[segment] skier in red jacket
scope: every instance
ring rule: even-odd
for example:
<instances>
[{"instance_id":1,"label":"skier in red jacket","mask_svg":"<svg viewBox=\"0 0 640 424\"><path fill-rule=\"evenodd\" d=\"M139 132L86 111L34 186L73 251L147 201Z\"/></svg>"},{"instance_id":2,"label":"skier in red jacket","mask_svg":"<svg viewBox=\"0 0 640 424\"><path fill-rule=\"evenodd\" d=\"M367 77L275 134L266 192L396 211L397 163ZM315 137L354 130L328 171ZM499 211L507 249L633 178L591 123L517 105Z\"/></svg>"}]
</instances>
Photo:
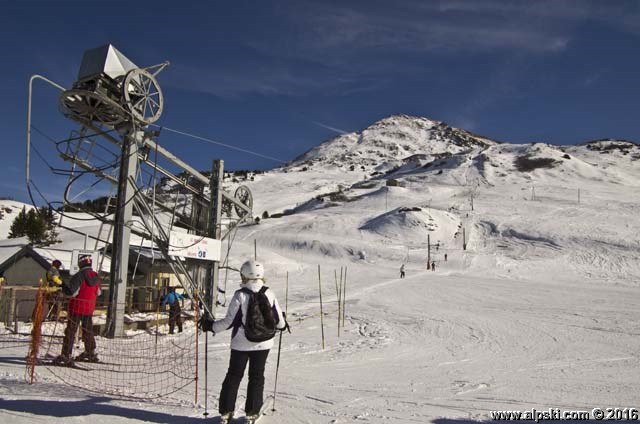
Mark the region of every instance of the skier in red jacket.
<instances>
[{"instance_id":1,"label":"skier in red jacket","mask_svg":"<svg viewBox=\"0 0 640 424\"><path fill-rule=\"evenodd\" d=\"M85 349L75 360L94 362L99 362L95 351L96 344L93 332L92 318L95 307L96 299L101 293L99 276L92 268L92 258L88 255L81 255L78 260L79 272L74 275L67 286L62 290L71 297L68 306L68 319L61 355L56 358L55 362L62 365L72 366L74 361L72 355L74 340L78 325L82 325L82 337Z\"/></svg>"}]
</instances>

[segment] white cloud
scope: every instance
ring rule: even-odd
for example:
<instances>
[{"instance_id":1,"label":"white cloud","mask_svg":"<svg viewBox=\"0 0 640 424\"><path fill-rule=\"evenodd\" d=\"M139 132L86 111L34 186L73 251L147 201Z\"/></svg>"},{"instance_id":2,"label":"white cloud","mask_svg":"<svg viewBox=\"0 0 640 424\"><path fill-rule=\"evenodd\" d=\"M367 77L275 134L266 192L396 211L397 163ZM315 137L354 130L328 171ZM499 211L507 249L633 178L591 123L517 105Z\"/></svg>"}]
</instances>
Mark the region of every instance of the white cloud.
<instances>
[{"instance_id":1,"label":"white cloud","mask_svg":"<svg viewBox=\"0 0 640 424\"><path fill-rule=\"evenodd\" d=\"M428 61L476 55L494 54L525 55L533 58L562 53L570 46L577 27L588 20L595 20L609 26L640 31L639 12L619 2L566 1L560 0L512 1L490 0L485 1L457 0L437 2L404 0L392 3L386 0L313 2L300 0L281 4L279 10L282 30L277 29L259 39L247 39L243 47L249 49L250 65L240 58L236 63L222 62L208 68L192 65L176 65L169 83L175 86L224 97L231 97L252 94L296 96L312 93L339 95L376 90L394 80L428 71L416 59L428 55Z\"/></svg>"},{"instance_id":2,"label":"white cloud","mask_svg":"<svg viewBox=\"0 0 640 424\"><path fill-rule=\"evenodd\" d=\"M405 51L428 51L437 50L479 52L497 49L516 49L534 52L557 51L566 47L570 34L567 28L554 20L532 19L532 16L543 17L548 8L516 7L512 3L494 2L487 3L473 2L438 3L428 2L406 2L392 3L369 2L375 7L354 7L349 3L312 5L305 3L293 9L289 19L303 22L307 29L299 40L306 45L305 51L309 53L329 50L347 51L365 49L393 49ZM572 20L586 14L574 12Z\"/></svg>"}]
</instances>

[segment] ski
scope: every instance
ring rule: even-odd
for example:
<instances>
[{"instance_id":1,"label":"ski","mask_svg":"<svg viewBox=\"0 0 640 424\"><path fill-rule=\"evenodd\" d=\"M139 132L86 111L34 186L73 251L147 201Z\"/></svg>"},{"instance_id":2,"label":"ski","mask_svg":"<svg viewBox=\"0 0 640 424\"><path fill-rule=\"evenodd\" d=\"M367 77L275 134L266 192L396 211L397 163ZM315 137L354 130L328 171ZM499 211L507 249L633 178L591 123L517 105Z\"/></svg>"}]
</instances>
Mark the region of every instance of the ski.
<instances>
[{"instance_id":1,"label":"ski","mask_svg":"<svg viewBox=\"0 0 640 424\"><path fill-rule=\"evenodd\" d=\"M40 360L39 363L40 365L56 367L61 367L79 370L86 371L92 371L88 368L87 368L77 365L76 363L70 364L59 363L52 360Z\"/></svg>"}]
</instances>

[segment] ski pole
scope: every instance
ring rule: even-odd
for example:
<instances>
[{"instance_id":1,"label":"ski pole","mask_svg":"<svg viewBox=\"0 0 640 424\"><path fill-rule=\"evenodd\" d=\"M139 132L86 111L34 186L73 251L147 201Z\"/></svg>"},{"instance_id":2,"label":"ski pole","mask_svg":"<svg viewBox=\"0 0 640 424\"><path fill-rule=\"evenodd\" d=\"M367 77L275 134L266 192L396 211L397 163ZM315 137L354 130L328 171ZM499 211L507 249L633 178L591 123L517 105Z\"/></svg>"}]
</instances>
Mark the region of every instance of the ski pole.
<instances>
[{"instance_id":1,"label":"ski pole","mask_svg":"<svg viewBox=\"0 0 640 424\"><path fill-rule=\"evenodd\" d=\"M205 417L209 415L207 410L208 390L208 331L205 331L205 368L205 411L203 414Z\"/></svg>"},{"instance_id":2,"label":"ski pole","mask_svg":"<svg viewBox=\"0 0 640 424\"><path fill-rule=\"evenodd\" d=\"M287 321L286 320L286 314L287 313L283 312L283 316L285 320L285 328L280 332L279 339L278 350L276 370L274 390L272 412L276 410L275 405L277 389L278 374L279 370L282 339L282 334L285 329L291 334L291 331Z\"/></svg>"},{"instance_id":3,"label":"ski pole","mask_svg":"<svg viewBox=\"0 0 640 424\"><path fill-rule=\"evenodd\" d=\"M280 332L279 339L278 350L277 361L275 379L274 392L273 399L272 412L276 410L275 407L276 399L277 387L278 375L280 360L280 356L282 340L282 332Z\"/></svg>"}]
</instances>

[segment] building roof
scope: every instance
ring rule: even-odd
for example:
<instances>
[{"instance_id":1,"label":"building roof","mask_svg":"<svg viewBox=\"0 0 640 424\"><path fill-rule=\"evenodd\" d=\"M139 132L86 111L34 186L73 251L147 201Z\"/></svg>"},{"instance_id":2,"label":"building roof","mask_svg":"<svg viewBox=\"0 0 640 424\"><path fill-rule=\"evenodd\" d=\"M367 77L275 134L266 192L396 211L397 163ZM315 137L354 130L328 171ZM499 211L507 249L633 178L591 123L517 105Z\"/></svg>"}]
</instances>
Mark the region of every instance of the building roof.
<instances>
[{"instance_id":1,"label":"building roof","mask_svg":"<svg viewBox=\"0 0 640 424\"><path fill-rule=\"evenodd\" d=\"M0 242L0 273L4 273L10 266L23 257L30 257L45 270L49 269L51 265L49 261L42 256L26 241L24 237L19 239L14 239L4 240Z\"/></svg>"}]
</instances>

